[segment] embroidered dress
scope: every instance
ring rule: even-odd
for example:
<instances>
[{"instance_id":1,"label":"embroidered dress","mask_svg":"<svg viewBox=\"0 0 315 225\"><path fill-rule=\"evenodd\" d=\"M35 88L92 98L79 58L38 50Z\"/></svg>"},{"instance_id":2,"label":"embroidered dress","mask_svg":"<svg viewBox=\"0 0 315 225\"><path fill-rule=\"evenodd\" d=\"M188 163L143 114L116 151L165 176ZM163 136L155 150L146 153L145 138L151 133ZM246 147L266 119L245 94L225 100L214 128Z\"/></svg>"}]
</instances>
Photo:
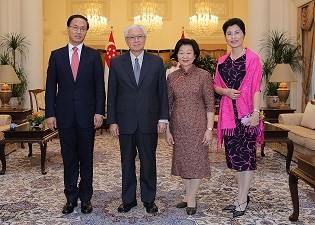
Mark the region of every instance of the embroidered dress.
<instances>
[{"instance_id":1,"label":"embroidered dress","mask_svg":"<svg viewBox=\"0 0 315 225\"><path fill-rule=\"evenodd\" d=\"M201 178L210 177L209 147L202 145L203 136L207 128L207 112L214 112L214 95L213 84L209 72L193 66L186 74L183 69L176 70L168 76L168 91L170 110L171 114L170 127L174 140L171 174L176 176L180 176L183 178Z\"/></svg>"},{"instance_id":2,"label":"embroidered dress","mask_svg":"<svg viewBox=\"0 0 315 225\"><path fill-rule=\"evenodd\" d=\"M256 168L256 144L257 132L252 131L257 128L250 128L245 126L241 123L241 119L238 119L238 114L236 104L236 100L232 100L234 114L236 127L234 130L233 135L224 135L224 142L225 146L226 158L228 168L233 169L238 171L255 170ZM228 87L228 88L239 89L240 86L245 76L246 72L246 54L237 59L233 60L229 57L221 64L219 68L219 72L222 78Z\"/></svg>"}]
</instances>

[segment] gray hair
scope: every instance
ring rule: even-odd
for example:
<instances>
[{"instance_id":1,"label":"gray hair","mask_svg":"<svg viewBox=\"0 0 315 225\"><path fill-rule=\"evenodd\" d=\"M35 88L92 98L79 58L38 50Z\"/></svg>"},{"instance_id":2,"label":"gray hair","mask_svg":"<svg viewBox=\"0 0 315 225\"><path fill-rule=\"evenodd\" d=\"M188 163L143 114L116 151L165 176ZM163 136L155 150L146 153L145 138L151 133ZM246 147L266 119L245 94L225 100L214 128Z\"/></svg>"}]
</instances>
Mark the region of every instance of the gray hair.
<instances>
[{"instance_id":1,"label":"gray hair","mask_svg":"<svg viewBox=\"0 0 315 225\"><path fill-rule=\"evenodd\" d=\"M137 24L132 24L134 25L128 26L129 27L125 28L124 33L124 37L127 37L129 30L134 29L140 29L138 28L142 29L143 32L146 37L147 33L146 29L142 26Z\"/></svg>"}]
</instances>

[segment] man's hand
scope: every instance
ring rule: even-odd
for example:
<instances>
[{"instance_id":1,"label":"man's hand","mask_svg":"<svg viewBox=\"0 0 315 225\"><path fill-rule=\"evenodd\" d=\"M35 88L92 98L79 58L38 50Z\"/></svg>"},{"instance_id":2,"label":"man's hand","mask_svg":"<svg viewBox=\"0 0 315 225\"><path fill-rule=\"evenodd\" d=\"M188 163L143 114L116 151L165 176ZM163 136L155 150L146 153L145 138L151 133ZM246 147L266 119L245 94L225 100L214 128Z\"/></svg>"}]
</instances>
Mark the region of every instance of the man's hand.
<instances>
[{"instance_id":1,"label":"man's hand","mask_svg":"<svg viewBox=\"0 0 315 225\"><path fill-rule=\"evenodd\" d=\"M159 122L157 127L158 133L165 133L166 131L167 124L164 122Z\"/></svg>"},{"instance_id":2,"label":"man's hand","mask_svg":"<svg viewBox=\"0 0 315 225\"><path fill-rule=\"evenodd\" d=\"M103 115L97 114L95 114L94 117L94 128L96 129L100 127L103 123Z\"/></svg>"},{"instance_id":3,"label":"man's hand","mask_svg":"<svg viewBox=\"0 0 315 225\"><path fill-rule=\"evenodd\" d=\"M53 131L57 128L57 124L56 119L55 117L50 117L46 119L46 123L49 129L51 129Z\"/></svg>"},{"instance_id":4,"label":"man's hand","mask_svg":"<svg viewBox=\"0 0 315 225\"><path fill-rule=\"evenodd\" d=\"M110 124L109 130L111 135L114 137L118 138L119 136L119 129L118 124Z\"/></svg>"}]
</instances>

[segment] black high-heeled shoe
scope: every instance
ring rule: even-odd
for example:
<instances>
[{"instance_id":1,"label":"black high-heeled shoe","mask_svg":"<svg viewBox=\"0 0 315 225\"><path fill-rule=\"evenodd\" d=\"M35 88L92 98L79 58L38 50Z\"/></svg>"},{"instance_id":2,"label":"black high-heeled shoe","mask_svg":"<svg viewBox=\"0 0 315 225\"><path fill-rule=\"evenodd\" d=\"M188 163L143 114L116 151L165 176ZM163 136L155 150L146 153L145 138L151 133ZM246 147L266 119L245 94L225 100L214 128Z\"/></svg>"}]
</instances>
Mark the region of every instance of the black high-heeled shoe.
<instances>
[{"instance_id":1,"label":"black high-heeled shoe","mask_svg":"<svg viewBox=\"0 0 315 225\"><path fill-rule=\"evenodd\" d=\"M225 207L221 210L223 211L227 211L231 212L235 210L236 208L236 206L234 205L229 205ZM250 198L247 194L247 204L250 202Z\"/></svg>"},{"instance_id":2,"label":"black high-heeled shoe","mask_svg":"<svg viewBox=\"0 0 315 225\"><path fill-rule=\"evenodd\" d=\"M233 218L240 217L238 216L243 216L245 214L248 203L247 200L246 202L242 202L244 203L238 205L238 207L246 203L246 206L244 210L243 211L239 211L235 209L233 212Z\"/></svg>"}]
</instances>

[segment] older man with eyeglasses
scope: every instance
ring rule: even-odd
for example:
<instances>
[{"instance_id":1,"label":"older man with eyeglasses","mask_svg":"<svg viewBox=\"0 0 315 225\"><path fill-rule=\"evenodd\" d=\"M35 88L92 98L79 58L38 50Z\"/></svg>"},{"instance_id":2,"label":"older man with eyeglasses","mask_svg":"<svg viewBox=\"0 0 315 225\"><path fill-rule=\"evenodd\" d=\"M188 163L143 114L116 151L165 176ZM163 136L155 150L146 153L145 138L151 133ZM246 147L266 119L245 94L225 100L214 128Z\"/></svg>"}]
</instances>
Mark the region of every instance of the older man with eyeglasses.
<instances>
[{"instance_id":1,"label":"older man with eyeglasses","mask_svg":"<svg viewBox=\"0 0 315 225\"><path fill-rule=\"evenodd\" d=\"M135 158L138 151L140 162L140 178L141 200L142 201L147 213L155 213L159 210L155 203L157 178L156 169L156 150L158 137L158 133L164 133L169 117L167 91L163 61L160 57L145 52L144 49L146 38L146 31L144 27L137 25L133 25L126 28L124 33L126 43L130 50L121 56L116 57L111 60L111 66L109 74L108 91L108 100L107 123L110 124L110 131L111 135L119 139L121 156L122 170L122 203L118 208L118 212L127 212L137 205L136 193L137 185Z\"/></svg>"}]
</instances>

